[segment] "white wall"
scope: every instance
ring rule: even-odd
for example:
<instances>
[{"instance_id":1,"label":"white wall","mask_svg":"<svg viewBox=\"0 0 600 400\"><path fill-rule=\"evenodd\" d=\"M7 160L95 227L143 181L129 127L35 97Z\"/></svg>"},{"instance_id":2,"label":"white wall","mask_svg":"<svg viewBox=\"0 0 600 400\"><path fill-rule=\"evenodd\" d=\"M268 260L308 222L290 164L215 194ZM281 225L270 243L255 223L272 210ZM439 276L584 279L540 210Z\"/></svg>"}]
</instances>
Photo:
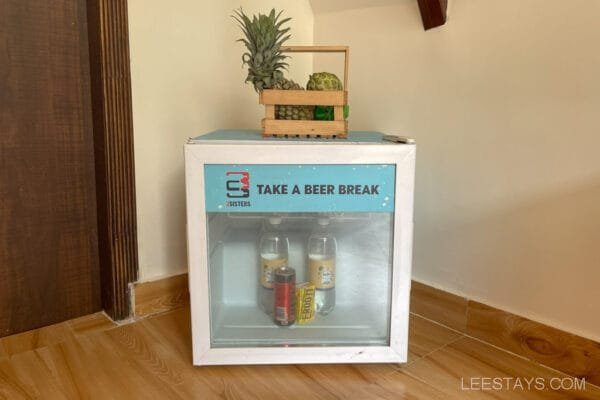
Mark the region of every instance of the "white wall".
<instances>
[{"instance_id":1,"label":"white wall","mask_svg":"<svg viewBox=\"0 0 600 400\"><path fill-rule=\"evenodd\" d=\"M443 27L424 33L415 0L380 7L321 12L315 16L315 43L320 44L347 44L351 46L350 74L351 129L378 130L412 136L418 140L417 159L414 270L415 279L600 341L600 144L600 2L591 0L451 0L450 21ZM339 62L316 57L316 70L336 69Z\"/></svg>"},{"instance_id":2,"label":"white wall","mask_svg":"<svg viewBox=\"0 0 600 400\"><path fill-rule=\"evenodd\" d=\"M364 0L326 2L315 0L314 35L315 43L351 45L350 73L351 129L381 130L416 137L418 145L414 270L415 279L600 341L600 303L596 290L600 279L600 117L600 52L596 51L600 42L600 2L592 0L452 0L448 25L423 33L416 1L373 0L376 7L365 8ZM188 268L185 253L185 210L182 145L189 136L224 127L258 128L262 112L252 87L243 84L246 71L240 67L241 44L233 42L240 34L228 15L241 4L250 13L268 10L274 5L293 17L294 44L307 44L313 41L313 15L308 1L223 1L219 2L130 0L129 11L137 190L140 273L141 281L183 272ZM292 74L301 81L312 68L310 56L297 56ZM327 57L315 60L317 69L340 71L340 60Z\"/></svg>"},{"instance_id":3,"label":"white wall","mask_svg":"<svg viewBox=\"0 0 600 400\"><path fill-rule=\"evenodd\" d=\"M182 147L187 138L219 128L257 128L264 112L258 104L258 98L252 87L244 84L246 70L241 67L242 44L234 42L242 34L231 18L232 11L241 5L248 15L258 12L267 12L272 8L285 9L284 15L292 17L291 24L293 36L288 44L311 44L313 39L313 14L308 0L281 0L277 1L257 0L216 1L180 0L170 1L148 0L129 0L129 25L133 104L140 280L147 280L162 276L180 273L187 270L186 249L183 156ZM304 81L312 67L312 56L299 56L294 62L292 76Z\"/></svg>"}]
</instances>

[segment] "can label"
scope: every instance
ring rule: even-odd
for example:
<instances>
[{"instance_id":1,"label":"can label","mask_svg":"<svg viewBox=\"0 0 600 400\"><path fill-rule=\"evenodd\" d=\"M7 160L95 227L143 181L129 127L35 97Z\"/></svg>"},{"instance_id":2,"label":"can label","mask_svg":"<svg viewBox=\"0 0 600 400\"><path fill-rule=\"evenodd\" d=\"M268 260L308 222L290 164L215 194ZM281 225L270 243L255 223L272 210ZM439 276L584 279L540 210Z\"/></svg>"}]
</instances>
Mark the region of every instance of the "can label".
<instances>
[{"instance_id":1,"label":"can label","mask_svg":"<svg viewBox=\"0 0 600 400\"><path fill-rule=\"evenodd\" d=\"M329 289L335 287L335 258L330 258L328 259L309 259L309 274L310 282L315 285L316 289Z\"/></svg>"},{"instance_id":2,"label":"can label","mask_svg":"<svg viewBox=\"0 0 600 400\"><path fill-rule=\"evenodd\" d=\"M315 302L315 285L310 283L303 283L298 285L296 289L296 321L301 324L307 322L314 320L315 316L316 303Z\"/></svg>"},{"instance_id":3,"label":"can label","mask_svg":"<svg viewBox=\"0 0 600 400\"><path fill-rule=\"evenodd\" d=\"M292 325L295 321L295 283L292 282L288 283L282 283L276 282L274 290L274 321L280 325Z\"/></svg>"},{"instance_id":4,"label":"can label","mask_svg":"<svg viewBox=\"0 0 600 400\"><path fill-rule=\"evenodd\" d=\"M282 258L268 259L261 256L261 271L260 278L262 286L269 289L273 288L274 276L274 270L280 267L286 266L288 262L288 258Z\"/></svg>"}]
</instances>

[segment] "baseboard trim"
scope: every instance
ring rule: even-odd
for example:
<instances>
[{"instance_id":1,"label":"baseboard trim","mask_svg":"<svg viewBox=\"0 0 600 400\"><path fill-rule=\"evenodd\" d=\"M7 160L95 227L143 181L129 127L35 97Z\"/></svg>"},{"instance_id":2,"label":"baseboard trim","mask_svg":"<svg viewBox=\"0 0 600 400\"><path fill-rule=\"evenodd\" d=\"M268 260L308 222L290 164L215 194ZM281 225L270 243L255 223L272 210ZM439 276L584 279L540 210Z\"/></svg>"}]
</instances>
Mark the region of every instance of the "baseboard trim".
<instances>
[{"instance_id":1,"label":"baseboard trim","mask_svg":"<svg viewBox=\"0 0 600 400\"><path fill-rule=\"evenodd\" d=\"M137 318L147 317L152 315L169 311L183 306L189 303L188 278L188 273L177 275L153 281L143 282L139 282L132 284L132 302L134 305L134 317Z\"/></svg>"},{"instance_id":2,"label":"baseboard trim","mask_svg":"<svg viewBox=\"0 0 600 400\"><path fill-rule=\"evenodd\" d=\"M411 295L411 312L440 323L467 335L546 366L596 385L600 385L600 343L523 317L506 311L495 308L467 298L455 295L413 280Z\"/></svg>"},{"instance_id":3,"label":"baseboard trim","mask_svg":"<svg viewBox=\"0 0 600 400\"><path fill-rule=\"evenodd\" d=\"M600 385L600 343L466 298L427 285L413 280L411 294L411 312L460 332L569 375L585 380L591 384ZM133 284L135 318L139 318L161 313L181 307L189 303L188 274L182 274L155 281Z\"/></svg>"},{"instance_id":4,"label":"baseboard trim","mask_svg":"<svg viewBox=\"0 0 600 400\"><path fill-rule=\"evenodd\" d=\"M411 312L439 323L462 333L466 333L467 321L467 313L468 299L432 287L413 280L411 285L410 308Z\"/></svg>"}]
</instances>

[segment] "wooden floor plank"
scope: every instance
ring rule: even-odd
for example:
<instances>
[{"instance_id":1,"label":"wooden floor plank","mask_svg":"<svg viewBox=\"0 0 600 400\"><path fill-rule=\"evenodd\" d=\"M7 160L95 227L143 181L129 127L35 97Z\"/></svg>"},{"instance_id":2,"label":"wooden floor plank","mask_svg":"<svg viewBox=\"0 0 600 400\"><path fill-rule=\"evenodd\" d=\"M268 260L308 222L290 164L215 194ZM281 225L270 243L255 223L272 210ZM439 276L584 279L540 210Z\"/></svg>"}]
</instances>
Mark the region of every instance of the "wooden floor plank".
<instances>
[{"instance_id":1,"label":"wooden floor plank","mask_svg":"<svg viewBox=\"0 0 600 400\"><path fill-rule=\"evenodd\" d=\"M469 301L467 331L469 335L502 348L573 376L577 376L600 386L600 343L571 334L537 322L473 301Z\"/></svg>"},{"instance_id":2,"label":"wooden floor plank","mask_svg":"<svg viewBox=\"0 0 600 400\"><path fill-rule=\"evenodd\" d=\"M16 374L10 361L6 360L4 361L0 361L0 398L5 399L13 399L17 400L34 398L36 394L33 388L19 379Z\"/></svg>"},{"instance_id":3,"label":"wooden floor plank","mask_svg":"<svg viewBox=\"0 0 600 400\"><path fill-rule=\"evenodd\" d=\"M436 323L415 315L410 314L409 337L408 360L409 363L426 355L464 336L460 333L456 332Z\"/></svg>"},{"instance_id":4,"label":"wooden floor plank","mask_svg":"<svg viewBox=\"0 0 600 400\"><path fill-rule=\"evenodd\" d=\"M161 352L162 359L182 371L190 371L191 379L204 385L214 394L227 398L242 398L273 399L286 398L335 399L336 397L320 389L320 385L309 377L302 373L294 366L220 366L195 368L191 367L191 342L189 309L188 307L144 320L140 325L144 327L147 335L152 335L154 343L163 343L166 347Z\"/></svg>"},{"instance_id":5,"label":"wooden floor plank","mask_svg":"<svg viewBox=\"0 0 600 400\"><path fill-rule=\"evenodd\" d=\"M9 357L7 352L5 351L3 343L3 339L0 338L0 362L8 358Z\"/></svg>"},{"instance_id":6,"label":"wooden floor plank","mask_svg":"<svg viewBox=\"0 0 600 400\"><path fill-rule=\"evenodd\" d=\"M169 312L147 318L136 323L146 326L156 332L157 335L160 335L161 339L169 343L173 351L177 353L178 357L191 364L192 362L192 354L191 349L192 344L191 321L190 309L189 305Z\"/></svg>"},{"instance_id":7,"label":"wooden floor plank","mask_svg":"<svg viewBox=\"0 0 600 400\"><path fill-rule=\"evenodd\" d=\"M77 336L82 336L104 331L115 327L118 325L110 319L107 315L102 312L99 312L67 321L67 323L72 331Z\"/></svg>"},{"instance_id":8,"label":"wooden floor plank","mask_svg":"<svg viewBox=\"0 0 600 400\"><path fill-rule=\"evenodd\" d=\"M67 341L77 337L93 334L118 326L103 313L99 312L60 323L2 338L0 338L0 360L14 356L21 353L45 347Z\"/></svg>"},{"instance_id":9,"label":"wooden floor plank","mask_svg":"<svg viewBox=\"0 0 600 400\"><path fill-rule=\"evenodd\" d=\"M417 316L433 321L469 336L474 337L567 374L579 377L584 377L590 382L600 386L600 343L494 308L416 281L412 281L411 298L411 319ZM138 283L134 286L137 296L136 306L138 316L146 318L158 313L164 313L174 309L188 306L187 273L157 281ZM410 337L413 346L409 350L409 362L442 346L447 342L442 336L432 335L434 342L425 345L420 349L421 338L426 342L428 338ZM2 352L0 347L0 359L2 359Z\"/></svg>"},{"instance_id":10,"label":"wooden floor plank","mask_svg":"<svg viewBox=\"0 0 600 400\"><path fill-rule=\"evenodd\" d=\"M201 394L203 399L215 399L220 398L219 393L215 392L210 386L195 377L195 371L188 359L182 359L174 349L170 342L141 324L133 324L128 326L107 332L105 336L109 338L111 342L110 347L117 350L121 358L127 359L134 368L139 371L146 377L163 386L171 391L167 398L180 398L185 399L197 397Z\"/></svg>"},{"instance_id":11,"label":"wooden floor plank","mask_svg":"<svg viewBox=\"0 0 600 400\"><path fill-rule=\"evenodd\" d=\"M387 392L394 395L390 398L393 400L400 399L423 400L446 400L447 398L446 394L425 382L417 377L395 371L394 373L385 376L378 379L376 384L381 387Z\"/></svg>"},{"instance_id":12,"label":"wooden floor plank","mask_svg":"<svg viewBox=\"0 0 600 400\"><path fill-rule=\"evenodd\" d=\"M68 399L88 398L92 399L101 397L108 398L118 385L118 381L111 382L101 371L103 352L95 350L93 343L87 337L82 337L35 350L39 360L50 373L57 384ZM25 357L27 354L19 354L14 358L19 359ZM118 364L113 368L120 368Z\"/></svg>"},{"instance_id":13,"label":"wooden floor plank","mask_svg":"<svg viewBox=\"0 0 600 400\"><path fill-rule=\"evenodd\" d=\"M104 325L98 316L68 324L74 331L66 340L14 354L8 359L0 360L0 398L87 399L187 399L191 398L212 399L365 399L421 399L425 400L462 399L600 399L600 391L589 385L586 392L564 391L461 391L461 378L467 382L472 377L540 377L546 380L563 375L473 339L417 316L411 316L409 347L410 363L401 366L397 364L287 365L193 367L189 306L175 310L111 329L94 329Z\"/></svg>"},{"instance_id":14,"label":"wooden floor plank","mask_svg":"<svg viewBox=\"0 0 600 400\"><path fill-rule=\"evenodd\" d=\"M300 365L296 367L302 374L310 379L310 384L321 392L325 392L336 398L374 398L378 399L389 398L390 392L377 385L377 380L393 372L398 368L393 364L353 365Z\"/></svg>"},{"instance_id":15,"label":"wooden floor plank","mask_svg":"<svg viewBox=\"0 0 600 400\"><path fill-rule=\"evenodd\" d=\"M388 374L393 373L399 366L392 364L375 364L373 365L315 365L293 366L230 366L197 368L199 378L209 384L213 390L223 394L240 392L242 386L249 385L253 388L246 396L261 398L269 398L273 381L281 381L283 390L277 397L287 395L294 397L300 395L306 398L397 398L389 388L398 389L398 382L378 381ZM177 354L178 358L185 357L185 363L191 363L191 341L189 312L187 308L182 309L144 320L140 324L148 327L157 341L169 344L170 349L166 354ZM413 357L428 353L436 348L454 340L461 335L416 316L411 325L411 336L414 344ZM422 391L424 385L420 382L408 380L405 384L405 391ZM430 387L425 393L435 392Z\"/></svg>"},{"instance_id":16,"label":"wooden floor plank","mask_svg":"<svg viewBox=\"0 0 600 400\"><path fill-rule=\"evenodd\" d=\"M19 353L32 350L54 344L67 340L72 339L74 336L69 326L66 322L62 322L44 327L5 337L0 340L0 344L4 349L5 353L10 357Z\"/></svg>"},{"instance_id":17,"label":"wooden floor plank","mask_svg":"<svg viewBox=\"0 0 600 400\"><path fill-rule=\"evenodd\" d=\"M13 368L15 379L19 380L23 386L28 388L29 394L32 398L49 399L73 399L77 397L64 391L59 382L52 373L45 363L40 360L38 353L34 350L20 353L11 359L11 367Z\"/></svg>"},{"instance_id":18,"label":"wooden floor plank","mask_svg":"<svg viewBox=\"0 0 600 400\"><path fill-rule=\"evenodd\" d=\"M521 358L471 338L463 338L414 362L402 369L397 373L410 375L422 380L445 394L448 399L600 399L600 392L590 384L585 391L550 390L553 378L563 379L565 375ZM497 390L466 390L470 388L477 389L481 388L482 378L510 378L512 383L501 383ZM522 391L516 381L517 376L524 388ZM532 381L531 388L527 389L527 380ZM470 384L474 378L475 385ZM542 379L539 382L531 379Z\"/></svg>"}]
</instances>

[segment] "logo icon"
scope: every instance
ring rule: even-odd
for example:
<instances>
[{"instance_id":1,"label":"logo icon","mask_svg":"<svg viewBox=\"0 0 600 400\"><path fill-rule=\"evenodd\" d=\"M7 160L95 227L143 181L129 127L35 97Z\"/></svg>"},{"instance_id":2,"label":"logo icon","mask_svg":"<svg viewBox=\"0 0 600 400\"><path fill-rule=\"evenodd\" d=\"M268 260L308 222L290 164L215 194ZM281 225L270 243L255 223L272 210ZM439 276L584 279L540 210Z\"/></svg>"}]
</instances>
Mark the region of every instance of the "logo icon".
<instances>
[{"instance_id":1,"label":"logo icon","mask_svg":"<svg viewBox=\"0 0 600 400\"><path fill-rule=\"evenodd\" d=\"M250 196L249 187L250 189L250 184L249 180L250 176L249 172L243 171L231 171L226 173L227 177L235 178L226 180L227 198L247 198Z\"/></svg>"}]
</instances>

